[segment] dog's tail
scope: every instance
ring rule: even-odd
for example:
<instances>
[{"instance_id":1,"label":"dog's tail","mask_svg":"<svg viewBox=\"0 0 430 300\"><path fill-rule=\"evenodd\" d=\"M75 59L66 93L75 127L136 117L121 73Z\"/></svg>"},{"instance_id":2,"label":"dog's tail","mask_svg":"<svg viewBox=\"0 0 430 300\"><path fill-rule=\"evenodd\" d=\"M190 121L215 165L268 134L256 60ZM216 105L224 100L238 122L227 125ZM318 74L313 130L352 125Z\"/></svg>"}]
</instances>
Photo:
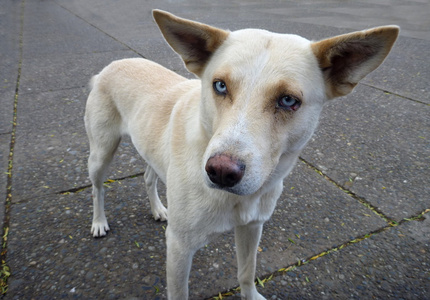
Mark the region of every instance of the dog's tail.
<instances>
[{"instance_id":1,"label":"dog's tail","mask_svg":"<svg viewBox=\"0 0 430 300\"><path fill-rule=\"evenodd\" d=\"M99 75L94 75L91 79L88 84L88 87L90 91L94 88L96 80L97 80L98 76Z\"/></svg>"}]
</instances>

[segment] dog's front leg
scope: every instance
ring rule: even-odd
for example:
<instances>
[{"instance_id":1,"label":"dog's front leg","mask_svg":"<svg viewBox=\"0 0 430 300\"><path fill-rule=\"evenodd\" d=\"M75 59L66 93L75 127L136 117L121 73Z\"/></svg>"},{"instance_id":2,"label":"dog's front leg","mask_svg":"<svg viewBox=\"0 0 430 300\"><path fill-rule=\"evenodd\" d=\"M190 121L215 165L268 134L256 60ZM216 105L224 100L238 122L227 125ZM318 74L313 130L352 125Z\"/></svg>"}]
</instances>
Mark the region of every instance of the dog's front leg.
<instances>
[{"instance_id":1,"label":"dog's front leg","mask_svg":"<svg viewBox=\"0 0 430 300\"><path fill-rule=\"evenodd\" d=\"M181 300L188 299L188 280L194 254L196 250L192 248L190 243L189 243L177 233L170 229L172 226L168 224L166 231L167 257L167 291L169 300Z\"/></svg>"},{"instance_id":2,"label":"dog's front leg","mask_svg":"<svg viewBox=\"0 0 430 300\"><path fill-rule=\"evenodd\" d=\"M254 282L255 278L257 249L261 236L263 224L261 223L238 226L235 229L235 238L237 255L238 265L238 278L241 289L241 298L249 300L255 300L266 299L258 293Z\"/></svg>"}]
</instances>

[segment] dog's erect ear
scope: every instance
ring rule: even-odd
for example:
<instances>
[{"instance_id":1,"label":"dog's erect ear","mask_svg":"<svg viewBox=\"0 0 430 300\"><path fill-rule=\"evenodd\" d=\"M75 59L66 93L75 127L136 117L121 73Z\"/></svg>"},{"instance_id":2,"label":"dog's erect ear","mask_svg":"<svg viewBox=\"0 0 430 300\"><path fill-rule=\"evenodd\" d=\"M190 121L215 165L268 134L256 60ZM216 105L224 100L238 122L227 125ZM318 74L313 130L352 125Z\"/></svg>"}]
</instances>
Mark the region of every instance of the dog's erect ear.
<instances>
[{"instance_id":1,"label":"dog's erect ear","mask_svg":"<svg viewBox=\"0 0 430 300\"><path fill-rule=\"evenodd\" d=\"M159 10L153 10L153 16L163 35L166 40L170 45L182 58L188 70L200 77L207 62L216 49L221 45L228 36L229 32L200 23L184 19L177 17L172 14Z\"/></svg>"},{"instance_id":2,"label":"dog's erect ear","mask_svg":"<svg viewBox=\"0 0 430 300\"><path fill-rule=\"evenodd\" d=\"M336 97L345 95L351 92L358 82L375 69L382 63L390 51L399 33L399 27L395 26L385 26L338 36L312 43L311 47L318 60L320 67L323 71L326 84L326 94L329 99Z\"/></svg>"}]
</instances>

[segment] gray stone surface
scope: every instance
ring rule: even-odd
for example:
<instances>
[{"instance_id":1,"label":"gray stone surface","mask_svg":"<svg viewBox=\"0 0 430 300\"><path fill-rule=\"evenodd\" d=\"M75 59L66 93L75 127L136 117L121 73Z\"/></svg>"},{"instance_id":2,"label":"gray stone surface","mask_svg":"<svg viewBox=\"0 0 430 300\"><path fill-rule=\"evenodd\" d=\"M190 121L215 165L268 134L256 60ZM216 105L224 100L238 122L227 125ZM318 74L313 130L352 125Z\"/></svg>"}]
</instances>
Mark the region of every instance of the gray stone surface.
<instances>
[{"instance_id":1,"label":"gray stone surface","mask_svg":"<svg viewBox=\"0 0 430 300\"><path fill-rule=\"evenodd\" d=\"M325 106L319 129L308 146L302 154L303 158L308 161L344 187L360 195L391 218L398 221L404 218L422 211L430 206L430 189L428 182L430 171L428 164L430 153L428 138L430 123L430 106L410 101L395 95L360 85L353 94L342 99L333 100Z\"/></svg>"},{"instance_id":2,"label":"gray stone surface","mask_svg":"<svg viewBox=\"0 0 430 300\"><path fill-rule=\"evenodd\" d=\"M429 294L430 268L428 257L430 252L430 219L426 217L425 221L414 221L388 230L375 235L361 242L347 247L340 251L334 252L275 279L259 291L269 299L405 299L427 299Z\"/></svg>"},{"instance_id":3,"label":"gray stone surface","mask_svg":"<svg viewBox=\"0 0 430 300\"><path fill-rule=\"evenodd\" d=\"M66 53L82 54L86 53L128 50L128 47L122 45L106 34L100 34L100 31L91 26L83 20L67 11L59 5L56 5L49 1L29 1L25 3L25 12L24 17L25 21L25 25L23 37L23 55L25 58L29 57L61 54L64 58ZM48 60L46 65L51 65Z\"/></svg>"},{"instance_id":4,"label":"gray stone surface","mask_svg":"<svg viewBox=\"0 0 430 300\"><path fill-rule=\"evenodd\" d=\"M363 26L370 27L392 24L400 25L403 29L403 35L420 39L430 40L430 35L428 29L430 26L430 22L425 13L430 10L430 4L426 1L415 1L389 0L379 1L361 0L350 2L346 5L341 1L302 1L295 7L291 8L291 2L289 2L282 8L271 9L269 12L283 16L289 16L292 21L302 23L337 27L338 28L349 28L358 30L362 30Z\"/></svg>"},{"instance_id":5,"label":"gray stone surface","mask_svg":"<svg viewBox=\"0 0 430 300\"><path fill-rule=\"evenodd\" d=\"M383 65L360 84L352 95L327 103L319 129L293 172L285 181L285 188L272 218L265 226L258 254L257 277L264 278L274 275L259 291L269 299L397 298L425 299L430 292L429 201L430 128L429 117L429 62L427 58L430 36L427 1L410 0L354 1L226 1L150 1L79 0L6 1L0 7L0 144L0 198L5 199L6 175L14 97L18 74L21 7L23 11L23 56L18 95L18 119L14 157L12 201L6 263L12 269L6 299L165 299L165 224L152 219L141 174L145 166L127 138L123 140L109 173L109 178L126 178L109 184L106 195L106 210L111 229L106 238L93 239L90 234L92 203L86 169L88 146L83 122L88 80L112 60L140 56L151 59L190 78L178 56L168 47L151 18L151 8L161 8L185 17L233 30L249 27L299 34L314 40L378 25L397 24L402 26L400 39ZM237 286L235 248L232 233L226 233L196 253L190 279L191 299L210 298ZM332 252L285 274L276 271L328 251ZM358 201L357 196L395 221L406 220L391 228L386 220ZM161 198L165 202L165 187L160 185ZM420 221L411 219L422 212L426 212ZM60 192L84 188L75 194ZM348 246L336 251L340 245L356 240Z\"/></svg>"},{"instance_id":6,"label":"gray stone surface","mask_svg":"<svg viewBox=\"0 0 430 300\"><path fill-rule=\"evenodd\" d=\"M364 83L395 94L414 100L430 104L430 88L427 81L430 77L430 67L428 63L427 50L430 46L430 41L410 38L401 38L396 45L385 62L376 70L363 80Z\"/></svg>"},{"instance_id":7,"label":"gray stone surface","mask_svg":"<svg viewBox=\"0 0 430 300\"><path fill-rule=\"evenodd\" d=\"M56 54L50 55L41 55L23 58L20 88L20 94L24 94L42 92L46 92L74 88L81 88L87 86L92 76L98 73L107 65L112 61L125 58L135 57L137 55L133 52L128 50L126 51L120 51L101 53L77 53L60 55Z\"/></svg>"}]
</instances>

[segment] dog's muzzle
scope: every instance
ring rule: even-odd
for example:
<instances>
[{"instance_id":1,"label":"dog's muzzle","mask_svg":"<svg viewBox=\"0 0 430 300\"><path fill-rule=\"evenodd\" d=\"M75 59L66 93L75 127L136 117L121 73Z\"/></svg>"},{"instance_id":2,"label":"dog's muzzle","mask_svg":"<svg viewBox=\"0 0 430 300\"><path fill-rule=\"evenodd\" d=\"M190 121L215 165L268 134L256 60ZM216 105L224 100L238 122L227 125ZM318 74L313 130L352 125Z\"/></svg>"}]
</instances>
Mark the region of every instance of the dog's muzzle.
<instances>
[{"instance_id":1,"label":"dog's muzzle","mask_svg":"<svg viewBox=\"0 0 430 300\"><path fill-rule=\"evenodd\" d=\"M240 182L244 175L245 171L245 164L240 161L229 156L225 154L217 154L208 159L205 168L208 176L212 183L216 184L220 188L230 188L236 185Z\"/></svg>"}]
</instances>

